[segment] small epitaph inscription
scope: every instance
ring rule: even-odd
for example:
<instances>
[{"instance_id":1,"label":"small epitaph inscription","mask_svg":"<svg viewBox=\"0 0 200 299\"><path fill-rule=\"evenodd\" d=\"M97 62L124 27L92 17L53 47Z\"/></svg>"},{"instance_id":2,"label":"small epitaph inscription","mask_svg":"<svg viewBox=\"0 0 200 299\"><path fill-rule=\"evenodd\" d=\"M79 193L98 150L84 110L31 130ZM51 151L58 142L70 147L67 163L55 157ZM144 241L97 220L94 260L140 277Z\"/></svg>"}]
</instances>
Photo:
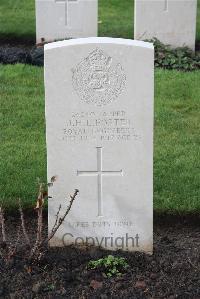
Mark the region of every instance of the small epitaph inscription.
<instances>
[{"instance_id":1,"label":"small epitaph inscription","mask_svg":"<svg viewBox=\"0 0 200 299\"><path fill-rule=\"evenodd\" d=\"M49 230L50 232L56 219L56 214L61 204L63 212L67 205L67 200L74 189L78 189L79 193L66 220L51 241L50 246L83 245L92 245L111 250L143 251L152 253L153 217L153 108L154 51L151 43L127 40L107 38L87 38L54 43L45 46L45 74L46 120L48 179L56 175L58 179L49 190Z\"/></svg>"}]
</instances>

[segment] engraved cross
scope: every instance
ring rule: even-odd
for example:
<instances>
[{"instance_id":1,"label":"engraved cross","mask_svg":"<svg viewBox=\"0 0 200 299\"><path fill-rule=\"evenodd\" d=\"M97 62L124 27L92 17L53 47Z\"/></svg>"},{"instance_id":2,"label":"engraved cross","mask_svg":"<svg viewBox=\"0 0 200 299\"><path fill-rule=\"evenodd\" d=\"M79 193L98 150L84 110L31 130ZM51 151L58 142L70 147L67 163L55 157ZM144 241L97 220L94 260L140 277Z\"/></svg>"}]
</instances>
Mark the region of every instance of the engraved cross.
<instances>
[{"instance_id":1,"label":"engraved cross","mask_svg":"<svg viewBox=\"0 0 200 299\"><path fill-rule=\"evenodd\" d=\"M168 12L168 0L164 0L164 11L167 12Z\"/></svg>"},{"instance_id":2,"label":"engraved cross","mask_svg":"<svg viewBox=\"0 0 200 299\"><path fill-rule=\"evenodd\" d=\"M102 147L97 147L97 170L95 171L90 171L92 170L86 171L79 171L78 169L77 174L79 176L97 176L97 180L98 196L98 216L103 216L103 208L102 189L103 191L102 184L102 177L105 176L121 176L123 175L123 171L122 170L116 171L103 170L102 161Z\"/></svg>"},{"instance_id":3,"label":"engraved cross","mask_svg":"<svg viewBox=\"0 0 200 299\"><path fill-rule=\"evenodd\" d=\"M72 2L76 2L80 0L55 0L56 3L64 3L65 5L65 25L68 26L69 24L69 3Z\"/></svg>"}]
</instances>

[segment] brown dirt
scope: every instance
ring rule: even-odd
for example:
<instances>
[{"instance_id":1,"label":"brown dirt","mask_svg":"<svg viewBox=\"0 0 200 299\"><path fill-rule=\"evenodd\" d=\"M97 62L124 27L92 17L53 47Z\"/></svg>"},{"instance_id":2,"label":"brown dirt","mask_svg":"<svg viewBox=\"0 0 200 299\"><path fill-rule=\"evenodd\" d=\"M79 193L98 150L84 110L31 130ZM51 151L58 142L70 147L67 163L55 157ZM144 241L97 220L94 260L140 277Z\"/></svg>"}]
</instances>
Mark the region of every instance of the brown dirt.
<instances>
[{"instance_id":1,"label":"brown dirt","mask_svg":"<svg viewBox=\"0 0 200 299\"><path fill-rule=\"evenodd\" d=\"M153 256L140 253L123 253L119 251L111 254L125 257L130 267L121 277L106 278L100 271L87 269L87 263L92 259L97 259L112 253L110 252L92 248L75 248L71 247L55 249L51 249L45 255L39 263L31 264L24 258L26 251L25 247L21 246L18 251L16 256L6 264L0 257L0 298L20 299L21 298L49 298L56 299L60 298L89 299L99 298L103 299L110 298L136 299L149 298L167 298L171 299L176 298L185 299L189 298L200 299L200 224L199 217L190 217L164 216L158 215L155 217L154 234L154 252ZM7 217L7 232L12 240L16 239L15 234L18 223L16 215ZM28 221L27 225L30 236L34 236L35 219L32 214L27 214Z\"/></svg>"}]
</instances>

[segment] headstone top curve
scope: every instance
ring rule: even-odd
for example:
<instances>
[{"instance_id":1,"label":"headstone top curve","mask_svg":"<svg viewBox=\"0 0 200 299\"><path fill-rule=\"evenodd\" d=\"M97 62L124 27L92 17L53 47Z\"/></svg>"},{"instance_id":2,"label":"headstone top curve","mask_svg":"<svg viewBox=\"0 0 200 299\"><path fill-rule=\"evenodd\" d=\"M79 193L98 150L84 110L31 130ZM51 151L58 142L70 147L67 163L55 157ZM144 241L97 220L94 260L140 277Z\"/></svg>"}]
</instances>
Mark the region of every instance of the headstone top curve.
<instances>
[{"instance_id":1,"label":"headstone top curve","mask_svg":"<svg viewBox=\"0 0 200 299\"><path fill-rule=\"evenodd\" d=\"M50 43L46 44L44 47L44 49L45 51L53 49L62 47L79 45L86 44L110 44L123 45L139 47L152 49L153 50L154 48L153 43L146 42L142 41L127 39L120 38L100 37L91 37L87 38L81 38L66 40Z\"/></svg>"}]
</instances>

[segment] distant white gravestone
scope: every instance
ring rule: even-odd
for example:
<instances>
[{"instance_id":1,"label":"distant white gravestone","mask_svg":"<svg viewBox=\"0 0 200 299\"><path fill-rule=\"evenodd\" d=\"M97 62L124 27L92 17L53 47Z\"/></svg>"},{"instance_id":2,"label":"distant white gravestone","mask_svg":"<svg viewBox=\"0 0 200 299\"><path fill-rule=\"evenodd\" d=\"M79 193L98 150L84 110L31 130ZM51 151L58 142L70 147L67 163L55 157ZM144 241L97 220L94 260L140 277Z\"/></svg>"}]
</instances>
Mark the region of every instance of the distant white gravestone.
<instances>
[{"instance_id":1,"label":"distant white gravestone","mask_svg":"<svg viewBox=\"0 0 200 299\"><path fill-rule=\"evenodd\" d=\"M70 38L84 37L97 36L98 12L98 0L36 0L36 37L37 43L50 42Z\"/></svg>"},{"instance_id":2,"label":"distant white gravestone","mask_svg":"<svg viewBox=\"0 0 200 299\"><path fill-rule=\"evenodd\" d=\"M135 6L134 29L134 38L138 40L153 39L151 38L155 37L165 44L169 44L173 47L187 46L193 50L195 49L196 22L197 6L197 0L135 0Z\"/></svg>"},{"instance_id":3,"label":"distant white gravestone","mask_svg":"<svg viewBox=\"0 0 200 299\"><path fill-rule=\"evenodd\" d=\"M46 121L48 172L48 179L56 175L58 179L48 191L52 198L49 202L49 231L51 231L56 218L56 213L61 203L63 211L67 205L69 196L77 188L80 192L66 220L51 242L51 246L62 246L72 244L85 244L98 246L113 250L120 249L124 250L152 252L153 216L153 207L152 203L153 191L153 102L154 80L154 50L152 44L138 41L107 38L86 38L53 43L45 46L45 78L46 100Z\"/></svg>"}]
</instances>

